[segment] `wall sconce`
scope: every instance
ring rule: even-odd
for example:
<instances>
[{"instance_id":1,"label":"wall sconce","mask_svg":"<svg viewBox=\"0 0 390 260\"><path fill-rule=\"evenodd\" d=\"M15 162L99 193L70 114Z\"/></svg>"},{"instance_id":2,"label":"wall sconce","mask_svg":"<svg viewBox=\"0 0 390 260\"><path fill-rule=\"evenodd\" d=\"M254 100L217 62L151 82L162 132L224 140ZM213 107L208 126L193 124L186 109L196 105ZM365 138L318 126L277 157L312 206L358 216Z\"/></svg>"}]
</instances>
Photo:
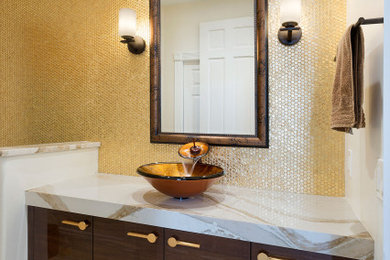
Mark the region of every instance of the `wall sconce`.
<instances>
[{"instance_id":1,"label":"wall sconce","mask_svg":"<svg viewBox=\"0 0 390 260\"><path fill-rule=\"evenodd\" d=\"M283 26L279 29L278 36L280 42L285 45L293 45L297 43L301 38L302 34L302 30L298 25L300 21L301 13L301 0L281 0L280 11L280 20Z\"/></svg>"},{"instance_id":2,"label":"wall sconce","mask_svg":"<svg viewBox=\"0 0 390 260\"><path fill-rule=\"evenodd\" d=\"M118 28L119 34L124 40L121 41L122 43L127 44L129 51L134 54L141 54L145 49L146 45L144 39L140 37L135 35L136 31L136 13L134 10L127 8L121 8L119 11L119 24Z\"/></svg>"}]
</instances>

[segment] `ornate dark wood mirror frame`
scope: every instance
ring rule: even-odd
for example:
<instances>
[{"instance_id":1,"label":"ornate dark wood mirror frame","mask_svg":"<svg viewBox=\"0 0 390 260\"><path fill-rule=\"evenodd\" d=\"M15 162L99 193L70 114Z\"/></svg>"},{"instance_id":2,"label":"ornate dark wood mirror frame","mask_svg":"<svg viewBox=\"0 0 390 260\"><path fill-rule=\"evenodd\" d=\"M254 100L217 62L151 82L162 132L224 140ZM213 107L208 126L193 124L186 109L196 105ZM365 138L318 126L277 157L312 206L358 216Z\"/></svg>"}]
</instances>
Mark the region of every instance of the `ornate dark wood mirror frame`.
<instances>
[{"instance_id":1,"label":"ornate dark wood mirror frame","mask_svg":"<svg viewBox=\"0 0 390 260\"><path fill-rule=\"evenodd\" d=\"M254 6L256 23L255 38L255 54L256 58L255 69L256 73L255 78L256 86L255 97L257 107L255 112L256 118L256 135L250 135L190 134L161 132L161 63L160 51L161 43L160 0L150 0L150 20L151 32L150 55L150 139L152 143L185 143L195 139L214 145L235 146L257 147L268 148L269 144L268 129L268 60L267 17L267 0L254 0Z\"/></svg>"}]
</instances>

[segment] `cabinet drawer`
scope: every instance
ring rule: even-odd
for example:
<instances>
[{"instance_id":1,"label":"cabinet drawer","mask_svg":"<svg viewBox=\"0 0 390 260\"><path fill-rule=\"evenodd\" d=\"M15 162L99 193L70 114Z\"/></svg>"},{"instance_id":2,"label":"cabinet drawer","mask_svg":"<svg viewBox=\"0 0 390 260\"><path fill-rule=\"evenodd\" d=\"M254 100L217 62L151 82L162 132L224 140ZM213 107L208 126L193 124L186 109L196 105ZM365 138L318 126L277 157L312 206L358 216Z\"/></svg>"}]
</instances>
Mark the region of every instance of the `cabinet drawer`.
<instances>
[{"instance_id":1,"label":"cabinet drawer","mask_svg":"<svg viewBox=\"0 0 390 260\"><path fill-rule=\"evenodd\" d=\"M179 231L167 229L165 229L165 260L220 260L246 260L250 259L250 243L238 240L229 239L212 236ZM171 239L170 243L167 242Z\"/></svg>"},{"instance_id":2,"label":"cabinet drawer","mask_svg":"<svg viewBox=\"0 0 390 260\"><path fill-rule=\"evenodd\" d=\"M94 220L94 259L97 260L126 260L156 260L163 259L163 229L158 227L137 224L95 217Z\"/></svg>"},{"instance_id":3,"label":"cabinet drawer","mask_svg":"<svg viewBox=\"0 0 390 260\"><path fill-rule=\"evenodd\" d=\"M332 256L321 254L286 248L260 244L252 243L252 258L250 259L254 260L352 260L354 259L340 257ZM267 255L269 258L267 259Z\"/></svg>"},{"instance_id":4,"label":"cabinet drawer","mask_svg":"<svg viewBox=\"0 0 390 260\"><path fill-rule=\"evenodd\" d=\"M89 216L39 208L29 208L29 260L45 260L49 259L62 260L80 259L87 260L92 260L92 217Z\"/></svg>"}]
</instances>

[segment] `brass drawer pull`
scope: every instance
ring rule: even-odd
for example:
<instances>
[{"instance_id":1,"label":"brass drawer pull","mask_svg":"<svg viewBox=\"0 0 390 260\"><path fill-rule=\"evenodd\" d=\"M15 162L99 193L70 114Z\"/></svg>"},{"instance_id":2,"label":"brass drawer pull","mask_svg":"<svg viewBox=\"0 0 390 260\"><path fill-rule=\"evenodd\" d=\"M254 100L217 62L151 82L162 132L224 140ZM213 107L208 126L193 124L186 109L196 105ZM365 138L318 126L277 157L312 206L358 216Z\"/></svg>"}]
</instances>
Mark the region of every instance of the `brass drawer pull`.
<instances>
[{"instance_id":1,"label":"brass drawer pull","mask_svg":"<svg viewBox=\"0 0 390 260\"><path fill-rule=\"evenodd\" d=\"M87 221L74 222L74 221L63 220L61 223L63 224L77 227L82 231L86 230L89 225L85 222Z\"/></svg>"},{"instance_id":2,"label":"brass drawer pull","mask_svg":"<svg viewBox=\"0 0 390 260\"><path fill-rule=\"evenodd\" d=\"M136 233L132 232L128 232L127 235L133 237L142 238L148 240L148 242L153 244L154 243L155 243L158 237L153 233L150 233L146 235L144 234Z\"/></svg>"},{"instance_id":3,"label":"brass drawer pull","mask_svg":"<svg viewBox=\"0 0 390 260\"><path fill-rule=\"evenodd\" d=\"M257 256L257 260L281 260L283 259L270 257L268 255L262 252L263 253L259 253Z\"/></svg>"},{"instance_id":4,"label":"brass drawer pull","mask_svg":"<svg viewBox=\"0 0 390 260\"><path fill-rule=\"evenodd\" d=\"M173 248L177 246L178 245L187 247L196 248L200 248L200 244L193 243L187 242L179 241L175 238L174 237L170 237L167 242L169 246Z\"/></svg>"}]
</instances>

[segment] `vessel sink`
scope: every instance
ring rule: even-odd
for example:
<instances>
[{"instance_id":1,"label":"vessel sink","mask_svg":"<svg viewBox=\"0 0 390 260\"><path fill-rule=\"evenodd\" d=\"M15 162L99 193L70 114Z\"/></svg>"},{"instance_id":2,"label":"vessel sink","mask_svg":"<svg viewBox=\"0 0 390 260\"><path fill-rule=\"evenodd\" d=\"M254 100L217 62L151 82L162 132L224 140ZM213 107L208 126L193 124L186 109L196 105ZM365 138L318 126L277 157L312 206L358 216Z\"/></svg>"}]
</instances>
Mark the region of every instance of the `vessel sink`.
<instances>
[{"instance_id":1,"label":"vessel sink","mask_svg":"<svg viewBox=\"0 0 390 260\"><path fill-rule=\"evenodd\" d=\"M203 193L205 191L219 179L224 173L223 169L217 166L199 163L195 165L191 174L187 173L191 171L191 166L185 166L181 163L154 163L141 166L137 169L137 173L144 177L155 189L169 196L177 198L183 199Z\"/></svg>"}]
</instances>

